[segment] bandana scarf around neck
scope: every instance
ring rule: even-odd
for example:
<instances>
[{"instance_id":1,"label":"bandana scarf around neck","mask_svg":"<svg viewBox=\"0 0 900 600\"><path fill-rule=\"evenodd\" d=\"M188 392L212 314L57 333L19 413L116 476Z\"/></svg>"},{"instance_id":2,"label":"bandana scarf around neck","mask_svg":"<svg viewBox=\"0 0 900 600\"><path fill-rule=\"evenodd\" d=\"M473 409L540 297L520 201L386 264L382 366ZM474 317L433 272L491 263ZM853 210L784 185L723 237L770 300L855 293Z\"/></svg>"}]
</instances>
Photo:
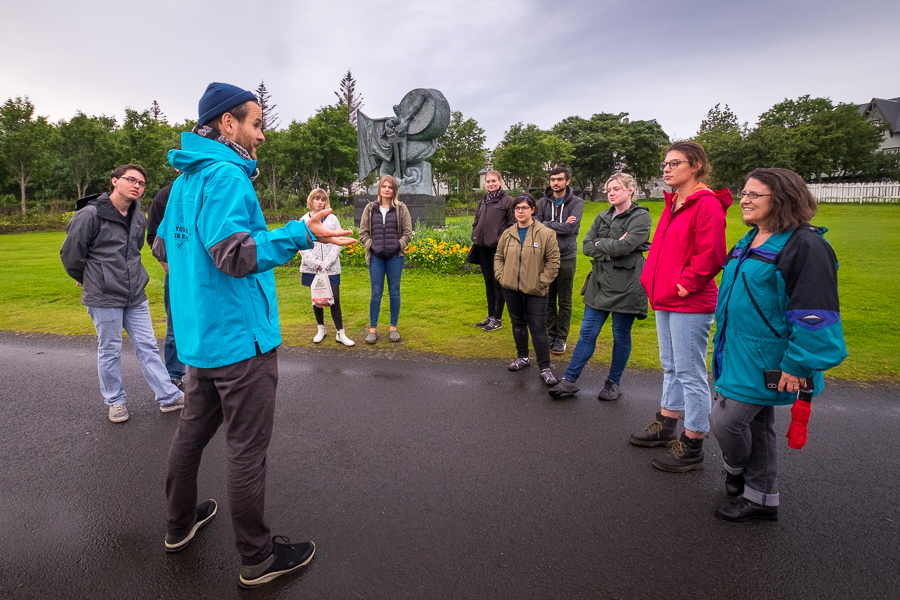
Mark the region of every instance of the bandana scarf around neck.
<instances>
[{"instance_id":1,"label":"bandana scarf around neck","mask_svg":"<svg viewBox=\"0 0 900 600\"><path fill-rule=\"evenodd\" d=\"M503 196L504 192L503 188L499 188L494 192L488 191L486 196L487 200L492 201L496 200Z\"/></svg>"},{"instance_id":2,"label":"bandana scarf around neck","mask_svg":"<svg viewBox=\"0 0 900 600\"><path fill-rule=\"evenodd\" d=\"M192 132L202 137L216 141L225 145L233 150L244 160L248 161L253 160L250 156L247 150L238 144L222 136L218 131L211 127L203 125L196 125ZM255 181L260 173L257 167L250 176L251 181Z\"/></svg>"}]
</instances>

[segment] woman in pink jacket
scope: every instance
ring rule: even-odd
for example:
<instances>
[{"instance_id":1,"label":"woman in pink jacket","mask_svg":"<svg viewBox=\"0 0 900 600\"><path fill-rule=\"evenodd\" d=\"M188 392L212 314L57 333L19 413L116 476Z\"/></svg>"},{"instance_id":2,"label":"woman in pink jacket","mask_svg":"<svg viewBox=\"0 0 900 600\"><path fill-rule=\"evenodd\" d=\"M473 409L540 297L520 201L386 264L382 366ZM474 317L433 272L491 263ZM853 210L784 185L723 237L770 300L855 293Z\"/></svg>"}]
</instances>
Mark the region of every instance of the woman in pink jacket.
<instances>
[{"instance_id":1,"label":"woman in pink jacket","mask_svg":"<svg viewBox=\"0 0 900 600\"><path fill-rule=\"evenodd\" d=\"M734 200L729 190L713 191L706 185L711 169L705 150L695 142L679 142L671 145L661 166L666 184L674 188L676 193L666 193L666 205L655 232L641 278L656 319L660 358L664 376L660 410L644 430L631 436L630 443L647 447L668 445L671 452L654 460L652 466L670 472L683 472L703 468L703 440L710 427L709 418L711 399L707 376L706 361L710 329L713 321L718 291L714 278L721 269L726 256L725 213ZM678 438L676 428L680 412L684 412L685 430Z\"/></svg>"}]
</instances>

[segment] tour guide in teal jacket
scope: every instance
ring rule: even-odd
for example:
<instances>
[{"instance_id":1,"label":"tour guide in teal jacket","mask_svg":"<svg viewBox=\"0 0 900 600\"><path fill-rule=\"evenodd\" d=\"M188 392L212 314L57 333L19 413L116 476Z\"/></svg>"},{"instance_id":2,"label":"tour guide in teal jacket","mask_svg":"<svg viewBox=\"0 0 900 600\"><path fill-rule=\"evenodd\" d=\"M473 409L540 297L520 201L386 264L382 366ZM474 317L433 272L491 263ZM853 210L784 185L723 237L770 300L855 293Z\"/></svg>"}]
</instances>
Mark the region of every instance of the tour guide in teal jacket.
<instances>
[{"instance_id":1,"label":"tour guide in teal jacket","mask_svg":"<svg viewBox=\"0 0 900 600\"><path fill-rule=\"evenodd\" d=\"M213 368L236 363L277 347L281 341L274 275L270 269L291 259L299 249L311 249L315 240L304 222L293 221L271 232L267 228L250 176L255 172L257 161L243 159L225 144L186 131L182 136L182 150L169 151L169 162L183 173L174 183L165 217L160 228L171 273L178 273L177 291L171 295L173 322L177 323L178 355L183 362L199 368ZM240 249L254 243L256 252L234 252Z\"/></svg>"}]
</instances>

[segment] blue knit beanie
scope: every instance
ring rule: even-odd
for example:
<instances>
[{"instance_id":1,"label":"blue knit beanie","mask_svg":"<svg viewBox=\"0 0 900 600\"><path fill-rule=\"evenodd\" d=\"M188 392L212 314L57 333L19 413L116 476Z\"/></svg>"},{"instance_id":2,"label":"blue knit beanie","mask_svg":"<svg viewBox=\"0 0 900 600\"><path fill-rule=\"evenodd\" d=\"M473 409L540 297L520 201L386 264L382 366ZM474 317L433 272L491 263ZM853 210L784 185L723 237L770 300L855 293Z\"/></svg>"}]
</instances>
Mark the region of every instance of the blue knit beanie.
<instances>
[{"instance_id":1,"label":"blue knit beanie","mask_svg":"<svg viewBox=\"0 0 900 600\"><path fill-rule=\"evenodd\" d=\"M209 84L199 102L199 124L203 125L231 109L248 101L259 101L254 93L226 83L213 82Z\"/></svg>"}]
</instances>

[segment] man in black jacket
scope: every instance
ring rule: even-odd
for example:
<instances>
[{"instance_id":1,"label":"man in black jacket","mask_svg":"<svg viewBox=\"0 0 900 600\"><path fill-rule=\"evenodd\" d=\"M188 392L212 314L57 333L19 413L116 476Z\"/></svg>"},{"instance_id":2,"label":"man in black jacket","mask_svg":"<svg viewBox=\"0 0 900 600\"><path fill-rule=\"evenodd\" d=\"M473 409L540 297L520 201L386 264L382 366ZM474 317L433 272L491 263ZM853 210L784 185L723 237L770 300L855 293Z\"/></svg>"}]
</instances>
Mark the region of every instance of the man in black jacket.
<instances>
[{"instance_id":1,"label":"man in black jacket","mask_svg":"<svg viewBox=\"0 0 900 600\"><path fill-rule=\"evenodd\" d=\"M554 167L549 174L550 186L546 188L544 195L539 202L535 219L556 233L560 254L560 267L556 278L550 286L548 294L547 323L547 330L551 343L551 353L562 354L566 351L566 340L569 332L572 310L572 299L577 258L577 238L583 213L584 203L580 197L575 196L570 184L570 171L563 167Z\"/></svg>"},{"instance_id":2,"label":"man in black jacket","mask_svg":"<svg viewBox=\"0 0 900 600\"><path fill-rule=\"evenodd\" d=\"M164 303L167 320L167 325L164 349L165 365L172 383L183 391L184 387L183 379L185 374L185 366L178 358L171 313L169 298L169 284L168 263L160 262L165 272L164 285ZM172 184L169 184L161 189L153 199L148 215L147 236L147 245L152 248L158 227L164 216L166 207Z\"/></svg>"},{"instance_id":3,"label":"man in black jacket","mask_svg":"<svg viewBox=\"0 0 900 600\"><path fill-rule=\"evenodd\" d=\"M66 271L82 289L82 302L93 320L98 336L98 369L101 391L108 406L108 419L117 423L129 419L120 370L123 327L127 331L145 378L153 391L162 412L176 411L184 408L184 394L170 382L158 351L145 290L149 277L141 262L141 256L146 224L139 202L146 186L146 171L138 165L128 164L114 169L111 178L111 192L87 197L78 201L60 253Z\"/></svg>"}]
</instances>

